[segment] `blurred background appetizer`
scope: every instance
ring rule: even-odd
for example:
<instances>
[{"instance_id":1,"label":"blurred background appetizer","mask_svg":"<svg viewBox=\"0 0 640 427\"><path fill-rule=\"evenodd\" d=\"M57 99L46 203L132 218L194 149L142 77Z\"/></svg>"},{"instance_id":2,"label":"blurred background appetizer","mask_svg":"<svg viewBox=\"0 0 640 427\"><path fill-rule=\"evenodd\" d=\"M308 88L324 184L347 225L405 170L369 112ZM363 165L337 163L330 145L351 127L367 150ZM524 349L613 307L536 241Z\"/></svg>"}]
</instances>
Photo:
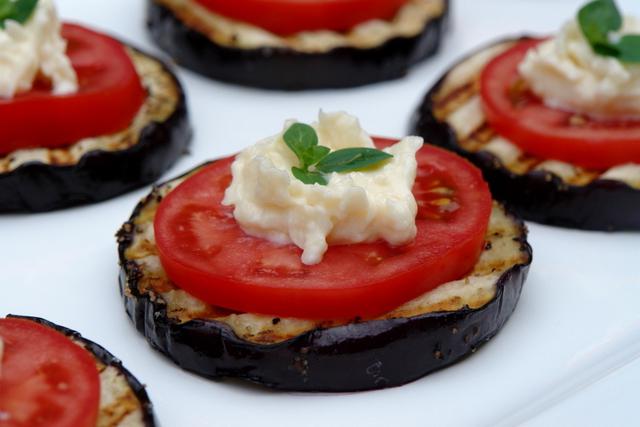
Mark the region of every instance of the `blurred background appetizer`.
<instances>
[{"instance_id":1,"label":"blurred background appetizer","mask_svg":"<svg viewBox=\"0 0 640 427\"><path fill-rule=\"evenodd\" d=\"M0 319L0 424L4 427L155 427L155 422L151 404L144 387L132 374L123 367L122 363L102 347L82 337L78 333L39 318L15 316Z\"/></svg>"},{"instance_id":2,"label":"blurred background appetizer","mask_svg":"<svg viewBox=\"0 0 640 427\"><path fill-rule=\"evenodd\" d=\"M154 41L180 64L206 76L223 81L261 88L291 90L352 87L403 77L411 66L437 52L445 30L450 0L312 0L302 1L280 0L148 0L148 26Z\"/></svg>"},{"instance_id":3,"label":"blurred background appetizer","mask_svg":"<svg viewBox=\"0 0 640 427\"><path fill-rule=\"evenodd\" d=\"M470 159L482 169L494 195L511 206L526 219L562 226L598 230L640 230L640 74L640 21L633 17L623 17L613 0L597 0L587 4L553 36L542 38L523 37L504 40L480 49L451 68L425 97L414 118L413 127L417 134L427 137L434 143L452 150Z\"/></svg>"},{"instance_id":4,"label":"blurred background appetizer","mask_svg":"<svg viewBox=\"0 0 640 427\"><path fill-rule=\"evenodd\" d=\"M77 24L60 23L53 0L0 0L0 116L3 120L0 135L0 212L45 211L104 200L153 182L185 151L191 135L183 91L177 79L163 63L111 37Z\"/></svg>"}]
</instances>

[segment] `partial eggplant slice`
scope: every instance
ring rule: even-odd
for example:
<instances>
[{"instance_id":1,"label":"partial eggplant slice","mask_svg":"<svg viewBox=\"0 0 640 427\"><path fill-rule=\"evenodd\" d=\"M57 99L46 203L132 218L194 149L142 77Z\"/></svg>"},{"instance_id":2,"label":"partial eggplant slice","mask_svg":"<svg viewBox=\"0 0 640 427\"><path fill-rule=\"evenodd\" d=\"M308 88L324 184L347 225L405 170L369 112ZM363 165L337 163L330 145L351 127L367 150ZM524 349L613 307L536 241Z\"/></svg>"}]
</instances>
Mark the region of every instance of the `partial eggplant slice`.
<instances>
[{"instance_id":1,"label":"partial eggplant slice","mask_svg":"<svg viewBox=\"0 0 640 427\"><path fill-rule=\"evenodd\" d=\"M327 31L305 32L286 37L280 37L250 25L230 20L203 7L194 0L148 0L148 26L154 41L180 64L208 77L237 84L269 89L293 90L352 87L403 77L412 65L432 55L438 50L446 25L450 0L410 0L392 21L373 21L358 26L346 34Z\"/></svg>"},{"instance_id":2,"label":"partial eggplant slice","mask_svg":"<svg viewBox=\"0 0 640 427\"><path fill-rule=\"evenodd\" d=\"M206 304L180 289L166 276L158 257L154 239L153 222L157 208L162 199L196 169L186 175L158 186L138 204L131 217L118 232L120 266L120 287L127 312L137 328L153 346L183 368L209 378L237 377L278 389L306 391L354 391L384 388L403 384L450 365L473 353L500 330L515 308L532 259L531 249L526 240L526 227L498 204L494 204L484 250L474 269L465 278L445 284L374 320L355 319L350 323L274 317L231 311Z\"/></svg>"},{"instance_id":3,"label":"partial eggplant slice","mask_svg":"<svg viewBox=\"0 0 640 427\"><path fill-rule=\"evenodd\" d=\"M175 76L161 61L129 47L129 53L147 91L147 99L129 127L119 133L83 139L67 147L54 149L41 148L15 151L0 157L0 213L17 212L41 212L105 200L148 184L158 179L186 150L191 138L191 132L183 89Z\"/></svg>"},{"instance_id":4,"label":"partial eggplant slice","mask_svg":"<svg viewBox=\"0 0 640 427\"><path fill-rule=\"evenodd\" d=\"M479 93L479 77L484 67L490 60L515 44L518 38L495 43L472 54L452 67L427 94L418 109L412 121L412 132L422 136L428 141L464 156L481 168L494 196L508 205L517 213L526 219L542 223L574 228L593 230L640 230L640 164L628 164L617 166L606 171L587 170L571 164L553 160L537 158L522 152L516 145L496 133L486 121Z\"/></svg>"},{"instance_id":5,"label":"partial eggplant slice","mask_svg":"<svg viewBox=\"0 0 640 427\"><path fill-rule=\"evenodd\" d=\"M10 315L10 317L32 321L60 332L93 355L100 377L100 386L101 392L100 405L96 427L156 427L152 405L143 385L123 366L121 362L105 349L99 345L82 337L79 333L55 324L41 318Z\"/></svg>"}]
</instances>

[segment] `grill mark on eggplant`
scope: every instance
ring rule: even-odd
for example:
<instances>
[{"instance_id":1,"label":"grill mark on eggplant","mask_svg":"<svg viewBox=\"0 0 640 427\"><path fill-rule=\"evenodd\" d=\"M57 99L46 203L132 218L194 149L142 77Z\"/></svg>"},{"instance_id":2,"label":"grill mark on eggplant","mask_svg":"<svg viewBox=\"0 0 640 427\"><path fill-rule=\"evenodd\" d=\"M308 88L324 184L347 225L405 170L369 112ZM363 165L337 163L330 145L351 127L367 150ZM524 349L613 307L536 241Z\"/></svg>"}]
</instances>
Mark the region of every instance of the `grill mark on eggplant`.
<instances>
[{"instance_id":1,"label":"grill mark on eggplant","mask_svg":"<svg viewBox=\"0 0 640 427\"><path fill-rule=\"evenodd\" d=\"M96 427L155 427L156 423L153 413L153 407L143 385L123 366L121 362L105 349L97 344L82 337L79 333L40 318L10 315L10 317L32 321L62 333L74 342L87 350L94 357L100 378L101 386L101 398ZM105 389L109 392L118 394L112 403L105 401Z\"/></svg>"},{"instance_id":2,"label":"grill mark on eggplant","mask_svg":"<svg viewBox=\"0 0 640 427\"><path fill-rule=\"evenodd\" d=\"M476 120L481 124L467 135L461 127L452 122L451 116L462 109L475 97L479 96L479 79L484 65L493 58L513 45L518 38L494 43L473 53L452 67L429 91L412 119L411 131L422 136L428 141L456 152L472 161L482 169L496 197L508 204L526 219L561 226L598 230L629 230L640 229L640 217L634 213L640 211L640 173L636 172L636 177L621 179L620 165L605 171L587 170L571 164L538 158L520 151L518 157L504 162L504 157L491 148L491 143L497 138L517 149L514 144L496 134L484 118L484 114L460 121L465 124Z\"/></svg>"},{"instance_id":3,"label":"grill mark on eggplant","mask_svg":"<svg viewBox=\"0 0 640 427\"><path fill-rule=\"evenodd\" d=\"M394 36L382 44L364 49L347 45L337 46L325 52L302 51L286 45L278 46L261 46L250 48L241 48L212 40L210 26L202 23L203 18L180 1L172 0L148 0L147 22L153 40L180 64L206 76L231 83L268 89L294 90L353 87L403 77L412 65L432 55L438 50L447 22L450 0L438 0L442 5L442 12L426 22L421 32L414 36Z\"/></svg>"},{"instance_id":4,"label":"grill mark on eggplant","mask_svg":"<svg viewBox=\"0 0 640 427\"><path fill-rule=\"evenodd\" d=\"M244 313L236 313L208 305L180 290L167 278L156 255L152 232L152 221L159 202L169 191L168 184L158 186L137 205L130 219L117 234L121 270L120 285L127 312L138 329L146 336L150 343L185 369L213 378L235 376L279 389L317 391L337 391L360 390L400 385L464 358L498 332L515 307L531 261L531 249L527 243L525 226L495 203L482 259L468 277L442 286L438 292L430 292L377 319L366 321L356 319L351 323L280 318ZM393 361L405 358L406 353L419 354L425 345L430 358L418 356L414 367ZM169 182L173 188L196 170ZM387 366L394 366L388 374L379 373ZM341 372L354 372L353 378L345 377ZM468 329L478 330L475 334L462 334ZM383 367L374 367L376 361L384 361ZM469 287L475 292L459 293Z\"/></svg>"},{"instance_id":5,"label":"grill mark on eggplant","mask_svg":"<svg viewBox=\"0 0 640 427\"><path fill-rule=\"evenodd\" d=\"M479 83L470 81L451 91L446 93L442 93L437 97L438 109L436 113L439 118L446 118L453 112L466 103L475 94L477 89L473 87Z\"/></svg>"},{"instance_id":6,"label":"grill mark on eggplant","mask_svg":"<svg viewBox=\"0 0 640 427\"><path fill-rule=\"evenodd\" d=\"M192 133L188 118L185 97L179 81L164 63L129 46L129 53L148 93L145 103L129 128L115 134L83 139L67 147L51 149L41 148L16 151L0 158L0 213L17 212L41 212L105 200L153 182L185 152L190 142Z\"/></svg>"}]
</instances>

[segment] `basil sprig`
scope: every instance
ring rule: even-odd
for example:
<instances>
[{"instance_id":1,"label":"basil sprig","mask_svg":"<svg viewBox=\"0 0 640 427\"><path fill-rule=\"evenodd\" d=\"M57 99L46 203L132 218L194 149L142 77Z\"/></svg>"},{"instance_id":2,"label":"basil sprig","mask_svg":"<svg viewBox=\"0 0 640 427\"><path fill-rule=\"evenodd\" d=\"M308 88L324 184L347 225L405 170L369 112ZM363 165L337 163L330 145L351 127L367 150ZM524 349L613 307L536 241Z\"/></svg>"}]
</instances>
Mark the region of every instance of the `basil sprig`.
<instances>
[{"instance_id":1,"label":"basil sprig","mask_svg":"<svg viewBox=\"0 0 640 427\"><path fill-rule=\"evenodd\" d=\"M612 40L609 33L617 31L621 29L623 24L623 18L614 0L596 0L587 4L581 8L578 14L578 22L585 37L595 52L600 55L614 57L618 59L622 62L631 63L636 63L640 62L640 34L625 35L618 40Z\"/></svg>"},{"instance_id":2,"label":"basil sprig","mask_svg":"<svg viewBox=\"0 0 640 427\"><path fill-rule=\"evenodd\" d=\"M344 173L364 170L377 165L393 156L385 152L371 148L347 148L331 152L330 148L318 145L318 137L316 132L311 126L301 123L295 123L287 129L283 136L284 141L300 161L300 167L292 167L292 173L294 177L306 184L314 184L327 185L327 181L324 175L333 172Z\"/></svg>"},{"instance_id":3,"label":"basil sprig","mask_svg":"<svg viewBox=\"0 0 640 427\"><path fill-rule=\"evenodd\" d=\"M37 6L38 0L0 0L0 29L4 29L6 20L12 20L21 23L25 23L30 17Z\"/></svg>"}]
</instances>

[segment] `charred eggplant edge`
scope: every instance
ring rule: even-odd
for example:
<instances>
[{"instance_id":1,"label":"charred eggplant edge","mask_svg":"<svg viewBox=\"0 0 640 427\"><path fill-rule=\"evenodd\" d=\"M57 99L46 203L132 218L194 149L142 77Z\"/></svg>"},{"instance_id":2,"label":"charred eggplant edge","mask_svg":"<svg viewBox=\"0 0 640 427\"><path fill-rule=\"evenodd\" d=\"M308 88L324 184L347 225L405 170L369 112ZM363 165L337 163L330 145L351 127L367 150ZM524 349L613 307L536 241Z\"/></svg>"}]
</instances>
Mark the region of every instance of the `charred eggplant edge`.
<instances>
[{"instance_id":1,"label":"charred eggplant edge","mask_svg":"<svg viewBox=\"0 0 640 427\"><path fill-rule=\"evenodd\" d=\"M570 228L600 231L640 230L640 215L635 214L640 210L640 191L623 182L609 179L598 179L584 186L578 186L569 184L556 174L546 171L534 171L519 175L508 170L496 156L488 152L471 152L464 149L459 145L455 132L446 122L440 121L435 117L433 106L434 95L439 91L449 73L468 58L494 45L506 42L530 39L532 36L523 36L498 40L479 49L466 56L449 68L433 87L428 91L411 119L410 132L424 137L426 141L454 152L468 159L482 170L495 198L504 203L517 214L525 219L540 223Z\"/></svg>"},{"instance_id":2,"label":"charred eggplant edge","mask_svg":"<svg viewBox=\"0 0 640 427\"><path fill-rule=\"evenodd\" d=\"M157 195L152 192L136 206L130 219L118 232L118 250L121 268L119 278L120 290L127 313L140 333L146 337L151 346L167 356L183 369L210 378L237 377L280 390L340 392L370 390L402 385L468 357L498 332L511 315L517 303L532 260L532 250L526 239L526 226L510 214L520 227L520 250L526 252L528 262L515 265L499 276L495 298L478 310L466 308L458 311L431 313L411 318L399 318L351 323L347 325L309 331L286 341L270 345L256 344L240 339L228 325L214 320L198 319L181 324L169 318L163 303L147 294L142 295L138 290L139 267L133 262L127 262L125 251L133 241L134 221L146 202ZM428 354L416 354L414 364L401 363L406 354L414 354L421 346Z\"/></svg>"},{"instance_id":3,"label":"charred eggplant edge","mask_svg":"<svg viewBox=\"0 0 640 427\"><path fill-rule=\"evenodd\" d=\"M74 165L52 165L39 162L28 162L9 172L0 174L0 213L44 212L103 201L144 186L155 181L176 162L180 155L186 152L192 138L192 130L189 120L184 89L177 77L165 62L135 48L131 48L136 52L158 61L175 83L179 93L178 103L172 114L163 122L153 121L141 130L138 142L127 149L114 151L94 150L85 154Z\"/></svg>"},{"instance_id":4,"label":"charred eggplant edge","mask_svg":"<svg viewBox=\"0 0 640 427\"><path fill-rule=\"evenodd\" d=\"M448 0L444 0L445 6L443 14L429 21L421 33L411 38L396 37L375 48L361 49L346 47L335 48L325 53L302 53L289 48L268 47L255 49L242 49L223 46L215 43L205 35L183 23L169 8L148 0L147 24L154 42L183 66L208 77L230 83L266 89L281 90L298 90L354 87L404 77L412 65L436 53L440 46L446 27L450 9Z\"/></svg>"},{"instance_id":5,"label":"charred eggplant edge","mask_svg":"<svg viewBox=\"0 0 640 427\"><path fill-rule=\"evenodd\" d=\"M96 343L85 338L78 332L73 330L56 324L42 318L9 314L7 318L21 319L31 321L57 331L70 338L80 343L98 360L106 366L110 366L114 368L124 376L129 386L140 403L142 409L144 426L148 427L155 427L156 423L153 411L153 405L150 400L145 388L129 370L125 368L120 360L103 347Z\"/></svg>"}]
</instances>

